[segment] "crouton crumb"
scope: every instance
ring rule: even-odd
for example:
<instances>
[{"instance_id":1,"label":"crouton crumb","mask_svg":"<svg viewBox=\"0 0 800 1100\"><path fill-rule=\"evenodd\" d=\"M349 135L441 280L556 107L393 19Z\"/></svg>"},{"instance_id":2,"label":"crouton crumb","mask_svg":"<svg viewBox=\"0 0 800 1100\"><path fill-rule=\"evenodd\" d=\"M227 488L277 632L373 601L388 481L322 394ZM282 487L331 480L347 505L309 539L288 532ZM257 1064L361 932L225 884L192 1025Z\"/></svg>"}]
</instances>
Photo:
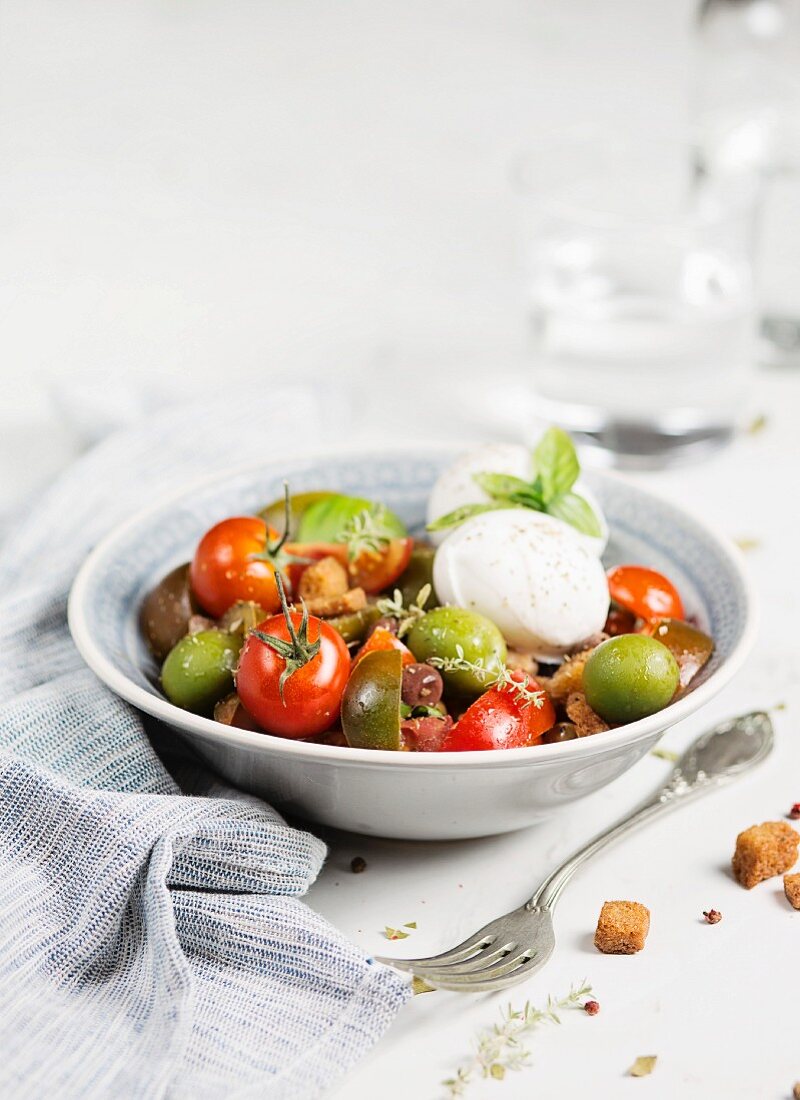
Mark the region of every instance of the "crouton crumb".
<instances>
[{"instance_id":1,"label":"crouton crumb","mask_svg":"<svg viewBox=\"0 0 800 1100\"><path fill-rule=\"evenodd\" d=\"M748 889L769 878L790 870L797 860L800 835L784 822L767 822L749 828L738 835L732 862L733 875L740 884Z\"/></svg>"},{"instance_id":2,"label":"crouton crumb","mask_svg":"<svg viewBox=\"0 0 800 1100\"><path fill-rule=\"evenodd\" d=\"M305 602L309 613L323 618L352 613L362 610L367 604L366 594L362 588L353 588L340 595L310 599Z\"/></svg>"},{"instance_id":3,"label":"crouton crumb","mask_svg":"<svg viewBox=\"0 0 800 1100\"><path fill-rule=\"evenodd\" d=\"M635 954L643 949L649 931L650 921L650 912L645 906L637 902L623 901L607 901L603 904L598 921L594 939L595 946L603 953L614 954Z\"/></svg>"},{"instance_id":4,"label":"crouton crumb","mask_svg":"<svg viewBox=\"0 0 800 1100\"><path fill-rule=\"evenodd\" d=\"M607 731L610 729L609 725L590 707L586 700L585 695L581 692L576 692L569 695L565 708L567 715L576 728L578 737L588 736Z\"/></svg>"},{"instance_id":5,"label":"crouton crumb","mask_svg":"<svg viewBox=\"0 0 800 1100\"><path fill-rule=\"evenodd\" d=\"M348 576L345 567L334 556L327 556L308 566L304 571L300 579L298 589L298 595L308 603L312 601L342 596L348 589Z\"/></svg>"},{"instance_id":6,"label":"crouton crumb","mask_svg":"<svg viewBox=\"0 0 800 1100\"><path fill-rule=\"evenodd\" d=\"M785 874L783 880L785 896L795 910L800 910L800 874L795 873L793 874Z\"/></svg>"}]
</instances>

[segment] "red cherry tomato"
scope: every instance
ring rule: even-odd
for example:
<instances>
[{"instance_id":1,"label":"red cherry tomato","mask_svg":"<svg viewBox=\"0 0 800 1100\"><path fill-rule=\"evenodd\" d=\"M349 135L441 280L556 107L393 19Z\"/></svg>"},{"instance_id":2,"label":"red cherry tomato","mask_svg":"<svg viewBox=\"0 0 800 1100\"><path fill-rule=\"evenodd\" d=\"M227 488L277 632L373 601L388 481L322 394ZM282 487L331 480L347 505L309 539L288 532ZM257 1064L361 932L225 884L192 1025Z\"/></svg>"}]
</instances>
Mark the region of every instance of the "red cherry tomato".
<instances>
[{"instance_id":1,"label":"red cherry tomato","mask_svg":"<svg viewBox=\"0 0 800 1100\"><path fill-rule=\"evenodd\" d=\"M381 626L377 626L353 659L353 668L360 659L371 652L393 650L399 650L402 655L402 665L408 665L416 663L416 659L413 654L397 636L390 630Z\"/></svg>"},{"instance_id":2,"label":"red cherry tomato","mask_svg":"<svg viewBox=\"0 0 800 1100\"><path fill-rule=\"evenodd\" d=\"M405 570L409 562L413 547L413 538L392 538L378 550L365 549L360 552L355 559L349 563L349 571L353 587L362 587L367 594L374 594L389 588Z\"/></svg>"},{"instance_id":3,"label":"red cherry tomato","mask_svg":"<svg viewBox=\"0 0 800 1100\"><path fill-rule=\"evenodd\" d=\"M313 616L307 618L307 631L303 632L303 614L290 610L289 614L295 636L290 631L285 615L276 615L264 621L248 636L241 653L236 678L237 692L244 707L267 732L292 739L313 737L331 727L338 718L341 700L350 672L349 652L340 634L323 621ZM286 647L292 647L299 641L295 656L288 663L298 666L281 682L287 668L287 659L258 634L267 636ZM319 650L309 657L318 640Z\"/></svg>"},{"instance_id":4,"label":"red cherry tomato","mask_svg":"<svg viewBox=\"0 0 800 1100\"><path fill-rule=\"evenodd\" d=\"M616 603L648 622L663 618L685 619L681 597L670 580L656 571L639 565L621 565L607 572L610 596Z\"/></svg>"},{"instance_id":5,"label":"red cherry tomato","mask_svg":"<svg viewBox=\"0 0 800 1100\"><path fill-rule=\"evenodd\" d=\"M254 601L267 611L276 611L280 605L275 579L276 563L265 556L268 539L276 538L276 533L260 519L249 515L224 520L212 527L201 539L190 567L191 588L201 607L212 616L219 617L236 601Z\"/></svg>"},{"instance_id":6,"label":"red cherry tomato","mask_svg":"<svg viewBox=\"0 0 800 1100\"><path fill-rule=\"evenodd\" d=\"M512 685L502 685L488 690L471 705L448 734L441 747L441 751L467 751L523 747L537 744L556 721L555 709L548 695L544 694L540 708L533 703L526 704L515 692ZM520 684L535 691L538 687L537 682L524 673L516 672L512 677Z\"/></svg>"}]
</instances>

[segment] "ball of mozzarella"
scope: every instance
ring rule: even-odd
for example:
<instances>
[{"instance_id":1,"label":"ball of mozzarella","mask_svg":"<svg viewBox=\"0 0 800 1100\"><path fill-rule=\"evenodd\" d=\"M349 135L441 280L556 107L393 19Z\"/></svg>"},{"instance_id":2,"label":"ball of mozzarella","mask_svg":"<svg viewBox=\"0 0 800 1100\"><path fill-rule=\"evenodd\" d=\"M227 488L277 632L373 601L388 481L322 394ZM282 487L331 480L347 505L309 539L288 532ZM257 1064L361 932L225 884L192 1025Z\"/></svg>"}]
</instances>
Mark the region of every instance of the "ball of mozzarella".
<instances>
[{"instance_id":1,"label":"ball of mozzarella","mask_svg":"<svg viewBox=\"0 0 800 1100\"><path fill-rule=\"evenodd\" d=\"M603 628L610 604L606 574L599 560L573 528L545 514L525 509L491 511L474 517L452 531L436 551L434 563L434 585L440 601L477 611L494 621L512 647L532 652L538 660L557 661L576 645Z\"/></svg>"},{"instance_id":2,"label":"ball of mozzarella","mask_svg":"<svg viewBox=\"0 0 800 1100\"><path fill-rule=\"evenodd\" d=\"M485 503L490 499L474 480L473 474L484 472L508 474L530 482L533 476L531 451L525 445L510 443L495 443L483 445L459 457L443 471L435 483L428 500L427 523L431 522L466 504ZM608 541L608 526L597 499L588 487L579 479L574 488L590 504L600 523L601 535L597 537L582 534L572 529L598 557L602 554ZM430 537L435 544L439 544L451 533L446 530L431 533Z\"/></svg>"}]
</instances>

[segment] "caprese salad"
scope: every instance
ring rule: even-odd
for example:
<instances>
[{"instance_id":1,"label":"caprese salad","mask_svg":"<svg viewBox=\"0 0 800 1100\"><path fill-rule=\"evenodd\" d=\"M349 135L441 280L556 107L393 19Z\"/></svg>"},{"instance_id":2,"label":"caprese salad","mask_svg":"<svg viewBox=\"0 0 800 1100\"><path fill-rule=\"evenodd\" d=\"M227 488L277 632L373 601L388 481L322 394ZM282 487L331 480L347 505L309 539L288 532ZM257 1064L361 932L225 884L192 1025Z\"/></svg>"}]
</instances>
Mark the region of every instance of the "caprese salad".
<instances>
[{"instance_id":1,"label":"caprese salad","mask_svg":"<svg viewBox=\"0 0 800 1100\"><path fill-rule=\"evenodd\" d=\"M430 493L425 538L411 538L402 520L379 501L322 491L285 494L256 514L224 518L201 536L191 561L171 571L144 599L139 623L160 670L160 686L173 704L229 725L282 737L359 748L427 752L502 749L565 741L602 732L657 712L683 692L712 656L714 641L687 618L680 594L668 578L644 564L619 565L607 571L600 560L610 533L598 501L581 481L578 459L569 435L551 427L533 450L513 444L484 445L461 457L442 473Z\"/></svg>"}]
</instances>

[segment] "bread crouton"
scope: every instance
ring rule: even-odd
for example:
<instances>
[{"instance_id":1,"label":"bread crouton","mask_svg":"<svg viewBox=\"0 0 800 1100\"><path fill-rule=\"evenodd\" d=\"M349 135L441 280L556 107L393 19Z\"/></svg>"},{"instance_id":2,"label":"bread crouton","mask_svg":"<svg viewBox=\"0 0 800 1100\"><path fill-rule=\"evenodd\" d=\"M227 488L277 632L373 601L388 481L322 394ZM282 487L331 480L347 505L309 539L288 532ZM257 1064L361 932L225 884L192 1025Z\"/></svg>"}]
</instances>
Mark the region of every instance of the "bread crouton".
<instances>
[{"instance_id":1,"label":"bread crouton","mask_svg":"<svg viewBox=\"0 0 800 1100\"><path fill-rule=\"evenodd\" d=\"M574 692L568 696L565 709L568 717L576 728L578 737L588 736L607 731L611 728L588 704L583 692Z\"/></svg>"},{"instance_id":2,"label":"bread crouton","mask_svg":"<svg viewBox=\"0 0 800 1100\"><path fill-rule=\"evenodd\" d=\"M308 566L303 572L299 582L298 591L298 596L308 603L317 600L341 596L347 592L349 586L347 571L340 561L332 556L327 556Z\"/></svg>"},{"instance_id":3,"label":"bread crouton","mask_svg":"<svg viewBox=\"0 0 800 1100\"><path fill-rule=\"evenodd\" d=\"M359 611L368 605L366 594L362 588L352 588L339 595L310 599L306 601L308 613L323 618L327 618Z\"/></svg>"},{"instance_id":4,"label":"bread crouton","mask_svg":"<svg viewBox=\"0 0 800 1100\"><path fill-rule=\"evenodd\" d=\"M608 636L601 633L586 640L579 650L568 656L551 677L548 684L548 689L555 703L564 703L571 694L583 691L583 672L586 662L598 645L607 640Z\"/></svg>"},{"instance_id":5,"label":"bread crouton","mask_svg":"<svg viewBox=\"0 0 800 1100\"><path fill-rule=\"evenodd\" d=\"M778 821L754 825L738 835L732 862L733 875L741 885L748 889L769 878L789 871L797 861L800 835L786 823Z\"/></svg>"},{"instance_id":6,"label":"bread crouton","mask_svg":"<svg viewBox=\"0 0 800 1100\"><path fill-rule=\"evenodd\" d=\"M800 910L800 874L797 873L793 874L785 874L783 880L785 896L794 909Z\"/></svg>"},{"instance_id":7,"label":"bread crouton","mask_svg":"<svg viewBox=\"0 0 800 1100\"><path fill-rule=\"evenodd\" d=\"M604 953L613 954L634 954L643 949L649 931L650 921L650 912L645 906L637 902L623 901L606 901L602 907L595 933L594 942L597 949Z\"/></svg>"}]
</instances>

